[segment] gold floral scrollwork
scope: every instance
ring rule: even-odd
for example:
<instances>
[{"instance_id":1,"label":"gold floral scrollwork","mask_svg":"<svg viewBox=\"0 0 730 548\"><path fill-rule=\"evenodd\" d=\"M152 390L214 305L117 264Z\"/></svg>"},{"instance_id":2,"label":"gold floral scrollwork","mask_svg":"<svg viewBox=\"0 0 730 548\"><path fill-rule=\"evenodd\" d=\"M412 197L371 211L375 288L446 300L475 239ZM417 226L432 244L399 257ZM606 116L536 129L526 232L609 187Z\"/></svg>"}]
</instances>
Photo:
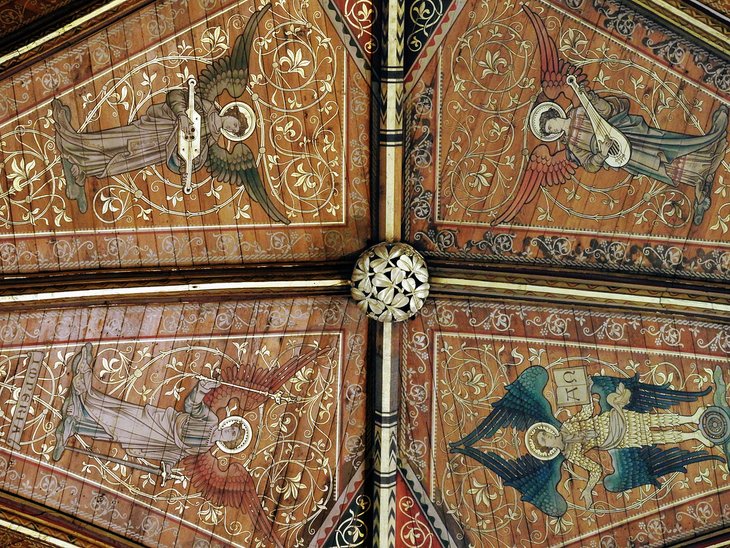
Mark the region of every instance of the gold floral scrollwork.
<instances>
[{"instance_id":1,"label":"gold floral scrollwork","mask_svg":"<svg viewBox=\"0 0 730 548\"><path fill-rule=\"evenodd\" d=\"M344 15L351 29L355 31L355 35L360 41L365 37L364 49L368 53L374 53L378 48L378 39L373 32L373 28L378 16L377 5L371 0L345 0Z\"/></svg>"},{"instance_id":2,"label":"gold floral scrollwork","mask_svg":"<svg viewBox=\"0 0 730 548\"><path fill-rule=\"evenodd\" d=\"M256 131L246 142L254 148L257 168L272 198L289 218L297 217L304 222L335 223L344 222L345 124L341 120L342 106L336 91L339 66L335 47L321 26L322 15L305 1L292 8L279 4L272 18L258 32L251 55L249 85L241 99L254 110ZM184 88L188 79L205 66L229 54L232 44L249 19L249 15L233 14L216 26L202 29L200 38L194 45L180 38L153 57L130 59L131 68L113 77L99 76L92 90L81 93L78 112L71 114L81 133L99 121L118 118L121 126L137 120L168 91ZM31 121L20 121L0 134L4 156L0 169L9 183L0 190L0 226L32 225L59 228L70 225L74 210L64 191L66 185L56 145L54 121L49 107L45 114ZM246 188L226 185L208 176L196 175L191 199L183 195L180 178L161 165L154 165L107 178L89 199L94 216L103 224L152 223L161 215L185 218L203 217L232 207L232 218L241 223L254 219Z\"/></svg>"},{"instance_id":3,"label":"gold floral scrollwork","mask_svg":"<svg viewBox=\"0 0 730 548\"><path fill-rule=\"evenodd\" d=\"M341 107L335 92L338 69L337 54L330 38L320 26L318 14L304 11L310 4L305 0L293 8L282 21L274 23L261 38L254 41L254 50L258 56L258 71L250 75L252 96L261 111L271 113L263 118L262 151L265 155L262 165L275 191L273 199L285 206L290 215L298 214L331 222L342 221L344 198L344 188L341 181L344 174L344 139L337 128L341 114Z\"/></svg>"},{"instance_id":4,"label":"gold floral scrollwork","mask_svg":"<svg viewBox=\"0 0 730 548\"><path fill-rule=\"evenodd\" d=\"M372 508L372 502L369 496L362 494L356 497L355 504L350 507L344 515L338 526L334 536L334 545L338 547L356 547L370 545L370 521L368 518Z\"/></svg>"},{"instance_id":5,"label":"gold floral scrollwork","mask_svg":"<svg viewBox=\"0 0 730 548\"><path fill-rule=\"evenodd\" d=\"M410 548L425 548L423 547L438 545L434 535L427 525L413 516L413 512L419 512L420 510L414 499L410 496L404 496L397 501L400 509L406 517L399 530L399 537L405 547Z\"/></svg>"},{"instance_id":6,"label":"gold floral scrollwork","mask_svg":"<svg viewBox=\"0 0 730 548\"><path fill-rule=\"evenodd\" d=\"M62 192L63 182L58 171L52 168L58 163L51 119L43 117L33 121L19 125L9 132L0 136L0 147L4 153L4 162L0 164L0 173L4 174L7 184L6 188L0 188L0 226L5 228L26 225L56 228L63 226L72 220L66 212L67 201Z\"/></svg>"}]
</instances>

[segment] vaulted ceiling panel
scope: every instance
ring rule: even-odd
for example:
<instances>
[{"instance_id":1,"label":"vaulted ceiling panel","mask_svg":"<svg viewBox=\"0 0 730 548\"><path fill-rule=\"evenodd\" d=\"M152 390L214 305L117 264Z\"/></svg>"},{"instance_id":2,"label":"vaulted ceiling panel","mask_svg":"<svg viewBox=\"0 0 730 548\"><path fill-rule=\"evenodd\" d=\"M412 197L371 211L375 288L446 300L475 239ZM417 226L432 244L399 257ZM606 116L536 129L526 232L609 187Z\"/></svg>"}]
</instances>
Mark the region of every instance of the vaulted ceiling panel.
<instances>
[{"instance_id":1,"label":"vaulted ceiling panel","mask_svg":"<svg viewBox=\"0 0 730 548\"><path fill-rule=\"evenodd\" d=\"M9 183L0 198L3 270L8 273L44 270L208 265L252 262L301 261L338 258L362 248L369 232L369 81L346 48L328 19L312 4L267 4L255 11L254 5L165 2L143 9L69 49L12 76L1 84L4 93L0 126L3 175ZM186 169L176 153L180 131L178 118L189 105L189 78L197 78L194 95L204 111L188 189L184 183ZM219 127L237 111L236 132ZM223 74L230 59L232 72Z\"/></svg>"},{"instance_id":2,"label":"vaulted ceiling panel","mask_svg":"<svg viewBox=\"0 0 730 548\"><path fill-rule=\"evenodd\" d=\"M356 308L339 297L266 301L75 308L3 314L1 365L2 389L0 466L3 490L41 504L131 540L148 546L301 545L308 543L364 462L366 324ZM242 437L218 443L220 425L236 424Z\"/></svg>"},{"instance_id":3,"label":"vaulted ceiling panel","mask_svg":"<svg viewBox=\"0 0 730 548\"><path fill-rule=\"evenodd\" d=\"M0 529L82 546L549 546L667 545L726 530L730 441L728 297L730 204L727 142L730 60L725 19L697 2L625 0L468 0L131 0L122 2L48 3L59 19L40 33L48 14L0 49Z\"/></svg>"},{"instance_id":4,"label":"vaulted ceiling panel","mask_svg":"<svg viewBox=\"0 0 730 548\"><path fill-rule=\"evenodd\" d=\"M715 77L728 67L723 60L622 6L609 2L526 3L472 3L443 24L449 31L433 53L419 80L412 81L406 107L408 130L406 174L408 212L405 231L430 257L468 258L487 263L547 264L572 268L720 280L727 278L727 154L728 83ZM540 128L540 116L563 119L559 127ZM617 133L604 141L599 132ZM573 87L566 83L570 74L576 79Z\"/></svg>"},{"instance_id":5,"label":"vaulted ceiling panel","mask_svg":"<svg viewBox=\"0 0 730 548\"><path fill-rule=\"evenodd\" d=\"M729 349L727 325L668 315L487 301L438 300L404 330L402 353L401 457L415 487L433 502L436 518L429 523L444 523L446 544L482 546L523 545L529 534L529 545L664 545L724 526L729 447L725 442L706 438L713 432L725 438L730 419L727 395ZM543 427L547 431L560 428L565 446L554 450L535 432ZM608 424L621 415L625 421L621 427ZM625 401L616 400L616 388L624 394Z\"/></svg>"}]
</instances>

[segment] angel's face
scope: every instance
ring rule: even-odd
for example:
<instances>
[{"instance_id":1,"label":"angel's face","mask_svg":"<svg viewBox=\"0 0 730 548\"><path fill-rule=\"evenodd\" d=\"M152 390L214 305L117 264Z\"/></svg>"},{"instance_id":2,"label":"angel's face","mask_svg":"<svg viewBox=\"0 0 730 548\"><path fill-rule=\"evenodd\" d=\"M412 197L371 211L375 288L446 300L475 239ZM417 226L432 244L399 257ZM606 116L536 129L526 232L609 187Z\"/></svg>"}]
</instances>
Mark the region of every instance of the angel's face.
<instances>
[{"instance_id":1,"label":"angel's face","mask_svg":"<svg viewBox=\"0 0 730 548\"><path fill-rule=\"evenodd\" d=\"M222 119L222 128L227 131L233 134L238 134L240 131L240 123L238 119L232 116L224 116Z\"/></svg>"},{"instance_id":2,"label":"angel's face","mask_svg":"<svg viewBox=\"0 0 730 548\"><path fill-rule=\"evenodd\" d=\"M240 425L236 424L232 424L220 430L220 441L224 442L236 440L240 436L241 432Z\"/></svg>"},{"instance_id":3,"label":"angel's face","mask_svg":"<svg viewBox=\"0 0 730 548\"><path fill-rule=\"evenodd\" d=\"M545 124L545 129L548 134L555 134L560 133L566 129L566 124L568 123L568 119L560 118L561 117L556 117L548 120Z\"/></svg>"},{"instance_id":4,"label":"angel's face","mask_svg":"<svg viewBox=\"0 0 730 548\"><path fill-rule=\"evenodd\" d=\"M539 431L536 436L538 443L544 447L551 448L560 447L560 436L553 435L552 433L543 431Z\"/></svg>"}]
</instances>

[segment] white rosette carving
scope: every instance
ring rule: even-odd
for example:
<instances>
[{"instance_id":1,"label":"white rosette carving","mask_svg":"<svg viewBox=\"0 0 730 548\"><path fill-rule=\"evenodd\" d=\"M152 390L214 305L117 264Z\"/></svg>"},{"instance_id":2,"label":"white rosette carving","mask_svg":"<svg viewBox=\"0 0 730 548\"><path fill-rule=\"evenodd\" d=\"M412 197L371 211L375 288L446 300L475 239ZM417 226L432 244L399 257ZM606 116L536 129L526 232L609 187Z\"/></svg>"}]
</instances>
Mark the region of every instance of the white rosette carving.
<instances>
[{"instance_id":1,"label":"white rosette carving","mask_svg":"<svg viewBox=\"0 0 730 548\"><path fill-rule=\"evenodd\" d=\"M382 322L403 321L417 314L422 307L430 289L428 271L423 257L409 245L400 243L381 243L365 251L357 260L351 279L351 295L363 312L372 318Z\"/></svg>"}]
</instances>

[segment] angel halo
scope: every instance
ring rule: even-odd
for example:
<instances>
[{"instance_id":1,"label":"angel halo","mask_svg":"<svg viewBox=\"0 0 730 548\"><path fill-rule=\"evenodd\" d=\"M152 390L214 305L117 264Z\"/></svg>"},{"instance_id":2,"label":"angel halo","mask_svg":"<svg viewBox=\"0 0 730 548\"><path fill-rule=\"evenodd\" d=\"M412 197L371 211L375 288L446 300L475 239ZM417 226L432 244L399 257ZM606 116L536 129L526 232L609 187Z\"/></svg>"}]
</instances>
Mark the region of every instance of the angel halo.
<instances>
[{"instance_id":1,"label":"angel halo","mask_svg":"<svg viewBox=\"0 0 730 548\"><path fill-rule=\"evenodd\" d=\"M238 132L233 132L221 127L221 132L225 138L231 141L238 142L245 140L253 134L256 126L255 114L253 108L248 104L241 101L234 101L227 104L220 110L219 115L222 118L226 116L231 116L239 120L240 128Z\"/></svg>"},{"instance_id":2,"label":"angel halo","mask_svg":"<svg viewBox=\"0 0 730 548\"><path fill-rule=\"evenodd\" d=\"M219 423L218 430L221 431L226 428L233 426L238 426L240 431L239 435L235 439L228 441L217 440L216 444L219 449L225 453L230 454L236 454L244 450L250 444L252 437L252 429L250 423L244 418L240 416L234 415L224 419Z\"/></svg>"},{"instance_id":3,"label":"angel halo","mask_svg":"<svg viewBox=\"0 0 730 548\"><path fill-rule=\"evenodd\" d=\"M559 430L554 426L545 422L537 422L530 426L525 433L525 444L529 454L538 460L547 461L554 459L560 453L560 449L556 447L546 447L538 442L538 433L543 432L548 433L555 437L559 436Z\"/></svg>"},{"instance_id":4,"label":"angel halo","mask_svg":"<svg viewBox=\"0 0 730 548\"><path fill-rule=\"evenodd\" d=\"M545 101L534 107L529 116L529 127L534 136L544 142L550 142L558 140L562 136L564 132L562 131L558 133L547 133L542 130L540 122L540 117L552 109L557 112L558 116L562 118L566 117L565 110L557 103L550 101Z\"/></svg>"}]
</instances>

